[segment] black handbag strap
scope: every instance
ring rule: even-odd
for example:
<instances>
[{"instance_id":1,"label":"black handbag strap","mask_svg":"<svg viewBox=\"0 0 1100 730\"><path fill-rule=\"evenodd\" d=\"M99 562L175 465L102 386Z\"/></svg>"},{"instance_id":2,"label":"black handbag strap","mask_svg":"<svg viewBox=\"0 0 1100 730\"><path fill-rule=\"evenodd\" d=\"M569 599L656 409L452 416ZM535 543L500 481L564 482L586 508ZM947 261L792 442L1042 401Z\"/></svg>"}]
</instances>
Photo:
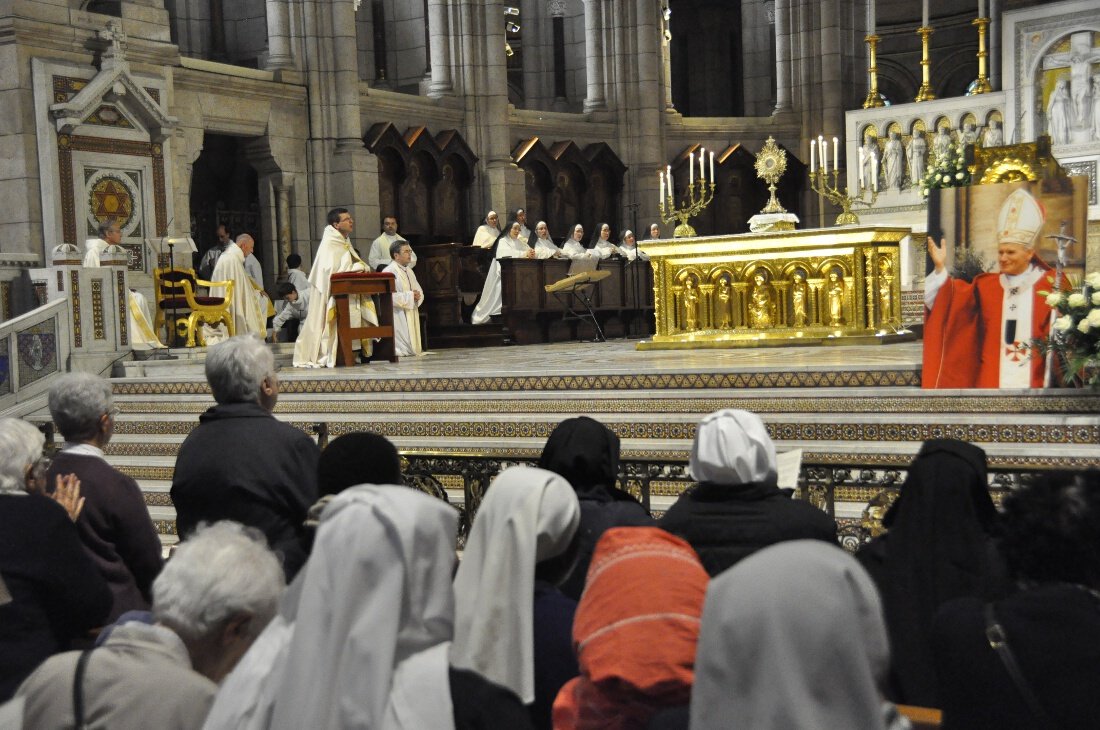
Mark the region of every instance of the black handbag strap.
<instances>
[{"instance_id":1,"label":"black handbag strap","mask_svg":"<svg viewBox=\"0 0 1100 730\"><path fill-rule=\"evenodd\" d=\"M86 667L89 660L92 649L88 649L81 652L76 665L73 683L73 699L74 727L78 730L86 730L84 700L83 683Z\"/></svg>"},{"instance_id":2,"label":"black handbag strap","mask_svg":"<svg viewBox=\"0 0 1100 730\"><path fill-rule=\"evenodd\" d=\"M1024 676L1012 650L1008 643L1007 634L997 620L992 603L986 603L984 609L986 638L991 648L995 651L1032 714L1044 727L1051 728L1058 727L1047 713Z\"/></svg>"}]
</instances>

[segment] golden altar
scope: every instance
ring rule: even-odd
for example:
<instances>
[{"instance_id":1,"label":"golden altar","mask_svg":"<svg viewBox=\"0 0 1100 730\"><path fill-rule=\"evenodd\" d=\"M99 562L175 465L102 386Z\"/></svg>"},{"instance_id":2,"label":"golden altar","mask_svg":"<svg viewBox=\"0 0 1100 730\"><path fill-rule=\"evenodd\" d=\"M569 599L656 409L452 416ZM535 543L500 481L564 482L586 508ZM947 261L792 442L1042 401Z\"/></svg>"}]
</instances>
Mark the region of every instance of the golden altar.
<instances>
[{"instance_id":1,"label":"golden altar","mask_svg":"<svg viewBox=\"0 0 1100 730\"><path fill-rule=\"evenodd\" d=\"M903 227L855 226L669 240L645 246L654 270L656 335L637 344L638 349L685 349L772 346L799 344L848 344L893 341L901 339L900 242L912 232Z\"/></svg>"}]
</instances>

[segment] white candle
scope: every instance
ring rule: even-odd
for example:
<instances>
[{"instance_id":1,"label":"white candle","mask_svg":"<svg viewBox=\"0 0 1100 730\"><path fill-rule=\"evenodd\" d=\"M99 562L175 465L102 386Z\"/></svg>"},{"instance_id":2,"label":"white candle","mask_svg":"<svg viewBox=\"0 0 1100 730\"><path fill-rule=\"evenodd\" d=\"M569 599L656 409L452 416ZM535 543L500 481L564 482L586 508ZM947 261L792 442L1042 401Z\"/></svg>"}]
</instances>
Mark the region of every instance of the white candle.
<instances>
[{"instance_id":1,"label":"white candle","mask_svg":"<svg viewBox=\"0 0 1100 730\"><path fill-rule=\"evenodd\" d=\"M922 27L929 27L929 0L922 0Z\"/></svg>"},{"instance_id":2,"label":"white candle","mask_svg":"<svg viewBox=\"0 0 1100 730\"><path fill-rule=\"evenodd\" d=\"M811 139L810 150L810 170L813 174L816 170L816 157L815 159L816 152L816 140Z\"/></svg>"},{"instance_id":3,"label":"white candle","mask_svg":"<svg viewBox=\"0 0 1100 730\"><path fill-rule=\"evenodd\" d=\"M666 168L666 175L668 183L668 195L670 198L674 196L673 178L671 174L671 167L669 164Z\"/></svg>"},{"instance_id":4,"label":"white candle","mask_svg":"<svg viewBox=\"0 0 1100 730\"><path fill-rule=\"evenodd\" d=\"M700 176L701 182L705 181L704 158L705 148L701 148L699 156L699 164Z\"/></svg>"},{"instance_id":5,"label":"white candle","mask_svg":"<svg viewBox=\"0 0 1100 730\"><path fill-rule=\"evenodd\" d=\"M694 184L694 151L689 156L689 186Z\"/></svg>"},{"instance_id":6,"label":"white candle","mask_svg":"<svg viewBox=\"0 0 1100 730\"><path fill-rule=\"evenodd\" d=\"M821 164L823 172L827 174L828 170L828 163L829 149L827 140L821 140Z\"/></svg>"},{"instance_id":7,"label":"white candle","mask_svg":"<svg viewBox=\"0 0 1100 730\"><path fill-rule=\"evenodd\" d=\"M715 180L714 173L714 153L713 151L709 153L710 171L710 180L713 185Z\"/></svg>"},{"instance_id":8,"label":"white candle","mask_svg":"<svg viewBox=\"0 0 1100 730\"><path fill-rule=\"evenodd\" d=\"M861 190L864 188L865 181L864 176L864 169L863 165L864 159L864 152L861 146L858 150L858 158L859 162L858 169L858 176L859 186Z\"/></svg>"},{"instance_id":9,"label":"white candle","mask_svg":"<svg viewBox=\"0 0 1100 730\"><path fill-rule=\"evenodd\" d=\"M986 7L985 0L979 0L978 5L978 18L986 18Z\"/></svg>"},{"instance_id":10,"label":"white candle","mask_svg":"<svg viewBox=\"0 0 1100 730\"><path fill-rule=\"evenodd\" d=\"M868 35L874 35L876 24L876 0L869 0L868 5Z\"/></svg>"},{"instance_id":11,"label":"white candle","mask_svg":"<svg viewBox=\"0 0 1100 730\"><path fill-rule=\"evenodd\" d=\"M834 172L838 171L839 150L838 138L834 136L832 141L833 145L834 157Z\"/></svg>"},{"instance_id":12,"label":"white candle","mask_svg":"<svg viewBox=\"0 0 1100 730\"><path fill-rule=\"evenodd\" d=\"M664 176L663 171L659 172L660 190L659 204L663 206L665 198L665 180Z\"/></svg>"}]
</instances>

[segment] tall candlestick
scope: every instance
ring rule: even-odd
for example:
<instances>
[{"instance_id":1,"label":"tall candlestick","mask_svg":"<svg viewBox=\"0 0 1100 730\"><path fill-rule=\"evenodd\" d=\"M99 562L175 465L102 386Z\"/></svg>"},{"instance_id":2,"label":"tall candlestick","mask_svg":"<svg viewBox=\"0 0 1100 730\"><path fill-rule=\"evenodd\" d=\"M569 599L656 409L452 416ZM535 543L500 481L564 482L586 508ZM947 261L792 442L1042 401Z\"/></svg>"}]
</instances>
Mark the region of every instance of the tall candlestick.
<instances>
[{"instance_id":1,"label":"tall candlestick","mask_svg":"<svg viewBox=\"0 0 1100 730\"><path fill-rule=\"evenodd\" d=\"M666 168L666 175L668 183L668 194L670 198L674 195L673 178L671 174L671 167L669 164Z\"/></svg>"},{"instance_id":2,"label":"tall candlestick","mask_svg":"<svg viewBox=\"0 0 1100 730\"><path fill-rule=\"evenodd\" d=\"M834 157L834 172L838 172L839 150L838 138L834 136L832 141L833 145Z\"/></svg>"},{"instance_id":3,"label":"tall candlestick","mask_svg":"<svg viewBox=\"0 0 1100 730\"><path fill-rule=\"evenodd\" d=\"M709 154L710 170L710 180L712 184L715 182L714 171L714 153L712 150Z\"/></svg>"},{"instance_id":4,"label":"tall candlestick","mask_svg":"<svg viewBox=\"0 0 1100 730\"><path fill-rule=\"evenodd\" d=\"M985 0L979 0L978 5L978 17L982 18L986 17L986 9L985 11L986 5Z\"/></svg>"},{"instance_id":5,"label":"tall candlestick","mask_svg":"<svg viewBox=\"0 0 1100 730\"><path fill-rule=\"evenodd\" d=\"M704 158L705 148L701 148L699 155L699 173L701 181L705 181Z\"/></svg>"},{"instance_id":6,"label":"tall candlestick","mask_svg":"<svg viewBox=\"0 0 1100 730\"><path fill-rule=\"evenodd\" d=\"M827 173L828 169L828 165L829 149L827 140L822 140L821 145L821 164L823 172Z\"/></svg>"},{"instance_id":7,"label":"tall candlestick","mask_svg":"<svg viewBox=\"0 0 1100 730\"><path fill-rule=\"evenodd\" d=\"M876 5L875 0L868 0L868 35L874 35L876 26Z\"/></svg>"},{"instance_id":8,"label":"tall candlestick","mask_svg":"<svg viewBox=\"0 0 1100 730\"><path fill-rule=\"evenodd\" d=\"M816 140L811 138L810 149L810 169L811 173L816 172Z\"/></svg>"},{"instance_id":9,"label":"tall candlestick","mask_svg":"<svg viewBox=\"0 0 1100 730\"><path fill-rule=\"evenodd\" d=\"M930 27L929 20L929 0L922 0L922 27Z\"/></svg>"}]
</instances>

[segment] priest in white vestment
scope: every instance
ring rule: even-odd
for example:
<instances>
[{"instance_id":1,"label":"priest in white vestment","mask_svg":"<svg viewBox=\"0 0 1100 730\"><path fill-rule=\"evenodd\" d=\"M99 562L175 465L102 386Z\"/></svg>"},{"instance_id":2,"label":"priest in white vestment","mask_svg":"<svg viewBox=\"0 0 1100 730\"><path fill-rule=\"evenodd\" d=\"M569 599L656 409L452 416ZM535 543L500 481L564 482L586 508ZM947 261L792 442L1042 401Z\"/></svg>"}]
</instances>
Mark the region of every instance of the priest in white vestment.
<instances>
[{"instance_id":1,"label":"priest in white vestment","mask_svg":"<svg viewBox=\"0 0 1100 730\"><path fill-rule=\"evenodd\" d=\"M593 253L583 244L584 230L582 224L575 224L571 237L563 244L562 249L563 253L570 259L582 259L593 258Z\"/></svg>"},{"instance_id":2,"label":"priest in white vestment","mask_svg":"<svg viewBox=\"0 0 1100 730\"><path fill-rule=\"evenodd\" d=\"M496 255L488 271L481 296L472 315L472 323L476 325L488 322L490 317L500 314L502 306L500 265L499 260L505 258L536 258L536 252L519 235L521 225L517 222L513 222L508 234L499 236Z\"/></svg>"},{"instance_id":3,"label":"priest in white vestment","mask_svg":"<svg viewBox=\"0 0 1100 730\"><path fill-rule=\"evenodd\" d=\"M367 262L373 271L381 271L387 267L392 260L390 253L392 245L396 242L406 242L408 241L398 234L398 222L395 216L386 216L383 220L383 232L372 243L368 253ZM415 267L417 259L415 252L412 252L410 267Z\"/></svg>"},{"instance_id":4,"label":"priest in white vestment","mask_svg":"<svg viewBox=\"0 0 1100 730\"><path fill-rule=\"evenodd\" d=\"M477 248L490 249L501 235L498 216L495 211L490 211L487 215L484 223L476 230L472 245Z\"/></svg>"},{"instance_id":5,"label":"priest in white vestment","mask_svg":"<svg viewBox=\"0 0 1100 730\"><path fill-rule=\"evenodd\" d=\"M266 302L266 295L261 298L254 283L245 266L245 260L254 245L253 239L247 234L243 234L238 237L237 242L229 244L224 252L219 256L214 268L211 281L216 282L233 281L230 309L234 322L235 334L254 334L262 337L266 336L266 306L261 302ZM225 296L225 287L214 286L210 290L211 296L219 297Z\"/></svg>"},{"instance_id":6,"label":"priest in white vestment","mask_svg":"<svg viewBox=\"0 0 1100 730\"><path fill-rule=\"evenodd\" d=\"M396 354L400 357L420 355L423 350L420 335L420 320L418 310L424 301L424 293L411 266L412 252L411 247L407 242L397 241L391 247L392 261L382 271L394 274L396 282L396 290L392 296L394 312L393 323Z\"/></svg>"},{"instance_id":7,"label":"priest in white vestment","mask_svg":"<svg viewBox=\"0 0 1100 730\"><path fill-rule=\"evenodd\" d=\"M130 289L127 293L128 325L129 338L131 347L137 350L164 348L152 326L146 299L141 293ZM100 238L87 239L85 246L86 250L83 265L90 268L101 268L101 255L110 247L118 245L122 237L121 230L118 224L108 221L99 226Z\"/></svg>"},{"instance_id":8,"label":"priest in white vestment","mask_svg":"<svg viewBox=\"0 0 1100 730\"><path fill-rule=\"evenodd\" d=\"M560 258L565 256L560 247L555 244L552 239L547 225L544 221L540 221L536 226L535 232L529 241L529 245L535 250L537 259Z\"/></svg>"},{"instance_id":9,"label":"priest in white vestment","mask_svg":"<svg viewBox=\"0 0 1100 730\"><path fill-rule=\"evenodd\" d=\"M334 274L353 271L370 272L369 265L359 257L349 238L355 223L346 208L336 208L328 212L326 227L309 275L310 305L306 321L302 326L294 348L293 367L335 367L338 344L335 300L331 296L330 278ZM354 328L379 324L372 298L349 295L350 326ZM353 350L361 350L364 357L370 354L372 346L370 341L353 340Z\"/></svg>"}]
</instances>

